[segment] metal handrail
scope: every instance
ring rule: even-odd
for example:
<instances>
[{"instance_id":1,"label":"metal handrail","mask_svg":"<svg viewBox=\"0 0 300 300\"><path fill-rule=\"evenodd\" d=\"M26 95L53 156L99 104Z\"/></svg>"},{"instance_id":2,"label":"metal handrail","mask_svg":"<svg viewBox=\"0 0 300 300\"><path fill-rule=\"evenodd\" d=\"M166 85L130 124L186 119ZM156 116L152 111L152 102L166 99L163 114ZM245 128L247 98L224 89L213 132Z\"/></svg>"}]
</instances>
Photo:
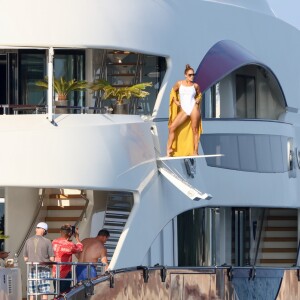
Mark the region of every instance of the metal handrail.
<instances>
[{"instance_id":1,"label":"metal handrail","mask_svg":"<svg viewBox=\"0 0 300 300\"><path fill-rule=\"evenodd\" d=\"M41 207L43 206L44 194L43 192L39 197L40 197L39 204L36 210L36 212L34 216L33 220L19 248L16 252L17 257L19 257L19 256L22 251L24 246L32 231L35 225L37 219L40 213Z\"/></svg>"},{"instance_id":2,"label":"metal handrail","mask_svg":"<svg viewBox=\"0 0 300 300\"><path fill-rule=\"evenodd\" d=\"M266 210L264 207L263 211L260 224L259 231L258 240L255 251L255 255L253 265L256 265L257 260L258 256L259 248L260 246L261 238L263 227L265 220Z\"/></svg>"},{"instance_id":3,"label":"metal handrail","mask_svg":"<svg viewBox=\"0 0 300 300\"><path fill-rule=\"evenodd\" d=\"M109 285L112 289L114 286L114 276L118 274L128 273L138 271L142 272L144 282L148 282L149 274L151 272L161 270L161 279L163 283L166 277L166 276L175 272L176 273L187 274L192 273L194 274L198 272L202 274L217 274L217 270L223 270L228 272L223 274L226 274L229 282L236 276L239 278L245 278L245 274L248 274L248 279L253 280L257 272L263 272L263 277L270 278L278 277L282 278L283 274L281 271L285 271L291 270L300 271L299 267L274 267L266 266L262 267L242 266L237 267L231 266L209 266L187 267L183 267L165 266L161 265L152 267L140 265L140 266L130 267L108 271L100 274L94 279L83 281L83 284L76 284L70 291L65 294L61 295L59 299L79 299L78 297L72 298L72 296L76 296L83 288L86 292L89 287L93 287L102 282L109 281ZM75 265L84 264L95 264L93 263L42 263L39 265L56 264L71 264ZM60 281L60 278L49 278L49 280ZM240 270L244 272L239 274L235 272ZM34 265L37 263L27 263L30 265ZM41 293L33 295L41 295ZM99 294L95 295L99 298ZM273 271L280 271L276 273ZM84 297L79 298L83 299Z\"/></svg>"},{"instance_id":4,"label":"metal handrail","mask_svg":"<svg viewBox=\"0 0 300 300\"><path fill-rule=\"evenodd\" d=\"M87 208L89 203L89 199L83 194L83 191L81 191L81 197L86 201L83 209L78 219L75 223L74 225L76 228L79 223L80 222L81 222L83 218L86 213Z\"/></svg>"},{"instance_id":5,"label":"metal handrail","mask_svg":"<svg viewBox=\"0 0 300 300\"><path fill-rule=\"evenodd\" d=\"M298 243L297 253L296 262L296 266L299 266L300 261L299 263L300 257L300 239Z\"/></svg>"}]
</instances>

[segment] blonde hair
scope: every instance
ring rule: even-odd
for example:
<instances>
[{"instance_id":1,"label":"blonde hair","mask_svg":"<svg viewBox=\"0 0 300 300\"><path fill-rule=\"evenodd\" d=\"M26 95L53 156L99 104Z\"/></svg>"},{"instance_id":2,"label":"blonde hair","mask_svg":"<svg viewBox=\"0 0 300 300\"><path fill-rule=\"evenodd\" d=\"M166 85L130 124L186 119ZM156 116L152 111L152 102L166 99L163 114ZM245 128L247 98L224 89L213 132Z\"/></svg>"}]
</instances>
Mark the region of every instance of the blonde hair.
<instances>
[{"instance_id":1,"label":"blonde hair","mask_svg":"<svg viewBox=\"0 0 300 300\"><path fill-rule=\"evenodd\" d=\"M186 75L189 70L193 70L194 72L194 70L188 63L185 68L184 75L185 73Z\"/></svg>"}]
</instances>

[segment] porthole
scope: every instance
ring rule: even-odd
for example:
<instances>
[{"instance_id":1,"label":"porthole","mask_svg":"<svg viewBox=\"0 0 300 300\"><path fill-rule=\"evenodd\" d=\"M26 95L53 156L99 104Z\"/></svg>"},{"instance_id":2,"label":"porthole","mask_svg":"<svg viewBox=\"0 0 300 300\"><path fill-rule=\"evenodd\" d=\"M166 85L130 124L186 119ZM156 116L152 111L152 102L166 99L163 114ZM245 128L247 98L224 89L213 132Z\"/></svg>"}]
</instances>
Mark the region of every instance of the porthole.
<instances>
[{"instance_id":1,"label":"porthole","mask_svg":"<svg viewBox=\"0 0 300 300\"><path fill-rule=\"evenodd\" d=\"M297 161L299 169L300 169L300 150L298 149L296 149L296 155L297 153L296 157L297 155Z\"/></svg>"}]
</instances>

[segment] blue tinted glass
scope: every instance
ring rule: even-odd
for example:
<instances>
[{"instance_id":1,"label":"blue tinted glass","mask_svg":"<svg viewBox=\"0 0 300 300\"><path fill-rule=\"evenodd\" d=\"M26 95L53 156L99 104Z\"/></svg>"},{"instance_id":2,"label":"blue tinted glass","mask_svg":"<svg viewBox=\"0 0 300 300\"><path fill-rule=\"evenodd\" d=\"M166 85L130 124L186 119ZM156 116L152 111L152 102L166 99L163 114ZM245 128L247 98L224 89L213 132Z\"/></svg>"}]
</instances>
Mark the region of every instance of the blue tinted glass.
<instances>
[{"instance_id":1,"label":"blue tinted glass","mask_svg":"<svg viewBox=\"0 0 300 300\"><path fill-rule=\"evenodd\" d=\"M288 137L276 135L228 134L203 134L201 137L201 143L204 154L222 154L225 156L213 158L205 158L208 166L224 168L250 172L269 173L282 173L288 171L287 158L287 149Z\"/></svg>"}]
</instances>

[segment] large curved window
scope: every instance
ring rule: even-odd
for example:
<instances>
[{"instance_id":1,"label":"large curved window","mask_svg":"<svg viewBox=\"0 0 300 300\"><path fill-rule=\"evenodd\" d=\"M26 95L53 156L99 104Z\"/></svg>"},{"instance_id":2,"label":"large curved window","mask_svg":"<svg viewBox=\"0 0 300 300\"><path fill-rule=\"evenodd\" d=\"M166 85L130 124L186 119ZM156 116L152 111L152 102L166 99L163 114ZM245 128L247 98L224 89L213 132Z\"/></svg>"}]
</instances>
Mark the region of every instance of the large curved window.
<instances>
[{"instance_id":1,"label":"large curved window","mask_svg":"<svg viewBox=\"0 0 300 300\"><path fill-rule=\"evenodd\" d=\"M266 119L277 120L282 112L284 112L286 104L285 98L279 82L272 70L262 61L247 49L235 42L230 40L221 40L211 47L202 60L196 72L195 79L204 95L203 107L204 117L209 118L221 118Z\"/></svg>"},{"instance_id":2,"label":"large curved window","mask_svg":"<svg viewBox=\"0 0 300 300\"><path fill-rule=\"evenodd\" d=\"M285 101L281 90L273 74L260 66L248 65L250 66L245 66L233 72L214 85L205 93L203 110L205 118L229 118L252 119L261 119L278 120L279 116L285 111Z\"/></svg>"},{"instance_id":3,"label":"large curved window","mask_svg":"<svg viewBox=\"0 0 300 300\"><path fill-rule=\"evenodd\" d=\"M291 138L284 136L277 135L249 134L203 134L201 137L201 144L205 155L214 153L224 155L220 157L210 157L206 158L206 161L209 166L243 171L265 173L282 173L290 170L289 155L289 146L291 142Z\"/></svg>"},{"instance_id":4,"label":"large curved window","mask_svg":"<svg viewBox=\"0 0 300 300\"><path fill-rule=\"evenodd\" d=\"M117 101L116 93L123 96L121 104L127 107L126 113L144 115L151 115L166 71L166 57L144 53L134 52L130 50L110 49L54 49L54 58L53 62L54 70L54 78L67 80L85 80L89 83L94 83L100 79L107 80L112 87L109 99L105 100L103 96L104 92L100 89L96 91L90 89L90 85L84 90L69 92L67 98L68 102L64 105L60 104L55 105L69 106L64 108L64 112L59 108L56 113L121 113L113 109ZM47 50L27 49L1 49L0 54L0 104L5 105L3 113L31 113L46 112L48 103L47 91L37 86L36 82L44 79L47 74ZM147 82L153 83L145 89L150 93L144 97L130 96L127 88L133 85ZM58 101L58 92L54 89L54 100Z\"/></svg>"}]
</instances>

